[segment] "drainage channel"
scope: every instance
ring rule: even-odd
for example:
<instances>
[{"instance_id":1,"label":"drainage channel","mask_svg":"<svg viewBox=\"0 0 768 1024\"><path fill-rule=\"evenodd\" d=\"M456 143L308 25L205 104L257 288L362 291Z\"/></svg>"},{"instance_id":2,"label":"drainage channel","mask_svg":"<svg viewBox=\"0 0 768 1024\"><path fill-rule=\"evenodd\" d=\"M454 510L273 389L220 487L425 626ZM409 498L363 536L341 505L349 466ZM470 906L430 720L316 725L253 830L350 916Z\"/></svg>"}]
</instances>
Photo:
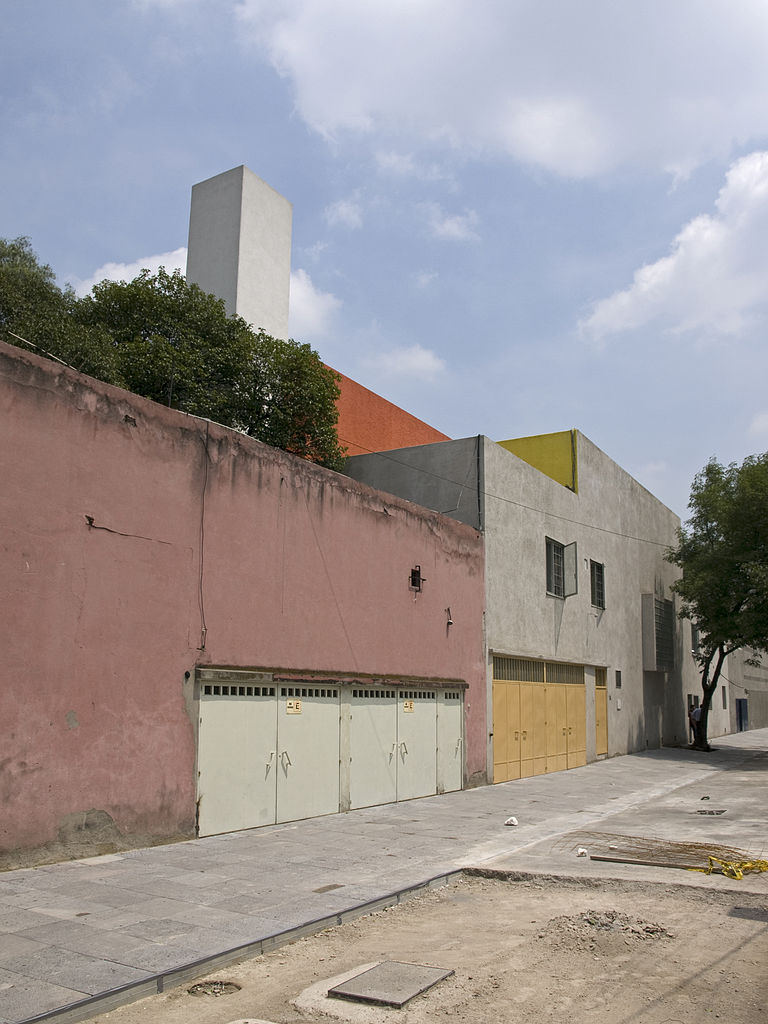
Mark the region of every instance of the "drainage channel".
<instances>
[{"instance_id":1,"label":"drainage channel","mask_svg":"<svg viewBox=\"0 0 768 1024\"><path fill-rule=\"evenodd\" d=\"M52 1020L60 1024L73 1024L149 996L162 993L169 989L207 973L214 969L229 966L239 960L258 956L330 927L341 925L362 916L396 905L420 893L459 879L466 873L461 869L440 874L380 897L267 936L179 966L148 977L140 981L99 993L47 1012L20 1020L17 1024L39 1024Z\"/></svg>"}]
</instances>

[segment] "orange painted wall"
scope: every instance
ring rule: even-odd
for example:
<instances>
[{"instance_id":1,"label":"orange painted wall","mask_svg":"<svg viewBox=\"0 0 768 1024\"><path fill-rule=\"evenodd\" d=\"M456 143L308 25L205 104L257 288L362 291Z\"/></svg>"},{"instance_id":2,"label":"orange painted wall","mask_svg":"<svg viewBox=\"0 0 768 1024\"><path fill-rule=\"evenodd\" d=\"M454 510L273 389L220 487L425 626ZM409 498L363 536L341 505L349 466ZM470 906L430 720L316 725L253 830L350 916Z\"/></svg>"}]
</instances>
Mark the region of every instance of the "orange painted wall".
<instances>
[{"instance_id":1,"label":"orange painted wall","mask_svg":"<svg viewBox=\"0 0 768 1024\"><path fill-rule=\"evenodd\" d=\"M451 440L448 436L349 378L339 373L339 385L341 393L337 403L339 413L338 434L341 445L346 448L349 456Z\"/></svg>"}]
</instances>

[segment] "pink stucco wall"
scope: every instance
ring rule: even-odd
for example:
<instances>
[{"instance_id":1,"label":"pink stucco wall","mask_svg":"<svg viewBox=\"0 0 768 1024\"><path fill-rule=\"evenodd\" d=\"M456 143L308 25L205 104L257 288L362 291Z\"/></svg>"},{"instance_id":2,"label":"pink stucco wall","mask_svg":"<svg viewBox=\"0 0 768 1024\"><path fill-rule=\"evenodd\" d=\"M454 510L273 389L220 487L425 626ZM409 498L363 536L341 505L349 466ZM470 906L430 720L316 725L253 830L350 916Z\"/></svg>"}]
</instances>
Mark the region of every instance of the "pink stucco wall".
<instances>
[{"instance_id":1,"label":"pink stucco wall","mask_svg":"<svg viewBox=\"0 0 768 1024\"><path fill-rule=\"evenodd\" d=\"M482 646L483 552L481 537L472 529L255 442L228 429L174 412L0 342L0 594L4 639L0 696L0 850L38 845L56 837L61 824L92 809L107 811L122 831L150 835L188 834L194 825L194 747L192 681L197 665L280 668L323 672L463 679L470 685L466 700L467 776L478 782L485 770L485 671ZM409 590L409 571L418 563L427 581L421 594ZM446 629L447 606L455 625Z\"/></svg>"}]
</instances>

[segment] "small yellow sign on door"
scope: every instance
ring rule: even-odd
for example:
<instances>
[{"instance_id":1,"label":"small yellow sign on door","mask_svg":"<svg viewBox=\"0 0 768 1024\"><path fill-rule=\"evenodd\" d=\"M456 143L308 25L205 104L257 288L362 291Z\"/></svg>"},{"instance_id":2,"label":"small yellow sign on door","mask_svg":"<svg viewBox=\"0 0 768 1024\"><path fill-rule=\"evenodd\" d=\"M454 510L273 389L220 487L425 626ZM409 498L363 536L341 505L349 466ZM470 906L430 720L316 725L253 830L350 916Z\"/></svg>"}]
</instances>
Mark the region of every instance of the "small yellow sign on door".
<instances>
[{"instance_id":1,"label":"small yellow sign on door","mask_svg":"<svg viewBox=\"0 0 768 1024\"><path fill-rule=\"evenodd\" d=\"M414 713L414 700L408 700L404 702L403 707L403 711L407 713Z\"/></svg>"},{"instance_id":2,"label":"small yellow sign on door","mask_svg":"<svg viewBox=\"0 0 768 1024\"><path fill-rule=\"evenodd\" d=\"M286 710L287 714L302 714L302 704L301 700L289 699L286 703Z\"/></svg>"}]
</instances>

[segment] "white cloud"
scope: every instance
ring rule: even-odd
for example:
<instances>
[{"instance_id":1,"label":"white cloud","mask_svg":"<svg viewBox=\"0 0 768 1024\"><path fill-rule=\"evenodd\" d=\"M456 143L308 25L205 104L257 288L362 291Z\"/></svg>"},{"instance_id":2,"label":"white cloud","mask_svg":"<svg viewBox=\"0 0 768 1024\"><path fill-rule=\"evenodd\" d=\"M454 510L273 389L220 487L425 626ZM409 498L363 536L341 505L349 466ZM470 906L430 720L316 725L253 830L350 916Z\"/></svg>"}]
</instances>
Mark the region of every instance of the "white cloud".
<instances>
[{"instance_id":1,"label":"white cloud","mask_svg":"<svg viewBox=\"0 0 768 1024\"><path fill-rule=\"evenodd\" d=\"M291 273L290 287L289 328L290 336L301 342L311 341L315 338L327 336L332 329L335 315L342 305L341 300L332 294L318 290L305 270L299 269Z\"/></svg>"},{"instance_id":2,"label":"white cloud","mask_svg":"<svg viewBox=\"0 0 768 1024\"><path fill-rule=\"evenodd\" d=\"M417 287L422 290L427 288L440 277L438 271L423 271L415 274L413 279Z\"/></svg>"},{"instance_id":3,"label":"white cloud","mask_svg":"<svg viewBox=\"0 0 768 1024\"><path fill-rule=\"evenodd\" d=\"M759 315L765 312L768 301L768 248L765 243L768 232L768 152L756 152L735 162L728 172L712 213L697 216L684 226L672 243L670 254L636 270L631 286L596 303L580 326L584 334L598 340L610 335L651 325L676 333L696 331L703 335L739 335Z\"/></svg>"},{"instance_id":4,"label":"white cloud","mask_svg":"<svg viewBox=\"0 0 768 1024\"><path fill-rule=\"evenodd\" d=\"M393 151L380 151L375 154L375 161L380 172L403 178L412 178L423 181L437 181L446 179L449 175L435 163L423 164L417 161L411 153L404 153Z\"/></svg>"},{"instance_id":5,"label":"white cloud","mask_svg":"<svg viewBox=\"0 0 768 1024\"><path fill-rule=\"evenodd\" d=\"M768 438L768 412L763 412L754 416L750 424L748 431L751 436Z\"/></svg>"},{"instance_id":6,"label":"white cloud","mask_svg":"<svg viewBox=\"0 0 768 1024\"><path fill-rule=\"evenodd\" d=\"M285 0L278 5L259 0L242 0L235 6L245 36L293 86L297 110L307 124L327 138L339 140L346 134L374 134L379 152L413 150L438 144L473 152L488 150L568 176L591 176L629 165L667 171L679 177L710 158L726 158L734 148L766 137L765 97L768 93L768 9L763 0L680 0L665 4L617 4L615 0L582 0L578 4L555 0L476 0L471 4L457 0ZM408 158L402 159L399 172L408 172Z\"/></svg>"},{"instance_id":7,"label":"white cloud","mask_svg":"<svg viewBox=\"0 0 768 1024\"><path fill-rule=\"evenodd\" d=\"M405 376L430 381L446 370L446 363L432 351L417 344L407 347L399 347L386 352L379 353L365 360L365 364L372 369L385 374L395 376Z\"/></svg>"},{"instance_id":8,"label":"white cloud","mask_svg":"<svg viewBox=\"0 0 768 1024\"><path fill-rule=\"evenodd\" d=\"M341 225L353 229L361 228L363 223L361 206L357 199L346 199L335 202L324 209L325 220L331 226Z\"/></svg>"},{"instance_id":9,"label":"white cloud","mask_svg":"<svg viewBox=\"0 0 768 1024\"><path fill-rule=\"evenodd\" d=\"M422 207L427 217L429 230L434 238L447 241L477 241L479 236L475 229L478 223L478 218L475 211L469 210L462 214L446 214L438 203L425 203Z\"/></svg>"},{"instance_id":10,"label":"white cloud","mask_svg":"<svg viewBox=\"0 0 768 1024\"><path fill-rule=\"evenodd\" d=\"M379 169L397 176L406 177L410 177L417 176L417 165L412 155L408 154L393 152L378 152L375 158Z\"/></svg>"},{"instance_id":11,"label":"white cloud","mask_svg":"<svg viewBox=\"0 0 768 1024\"><path fill-rule=\"evenodd\" d=\"M109 262L100 267L87 279L70 278L69 282L80 297L89 294L94 285L104 280L117 281L132 281L144 268L155 274L162 265L170 274L176 270L186 273L187 247L181 247L172 251L156 255L144 257L130 263L121 263Z\"/></svg>"}]
</instances>

